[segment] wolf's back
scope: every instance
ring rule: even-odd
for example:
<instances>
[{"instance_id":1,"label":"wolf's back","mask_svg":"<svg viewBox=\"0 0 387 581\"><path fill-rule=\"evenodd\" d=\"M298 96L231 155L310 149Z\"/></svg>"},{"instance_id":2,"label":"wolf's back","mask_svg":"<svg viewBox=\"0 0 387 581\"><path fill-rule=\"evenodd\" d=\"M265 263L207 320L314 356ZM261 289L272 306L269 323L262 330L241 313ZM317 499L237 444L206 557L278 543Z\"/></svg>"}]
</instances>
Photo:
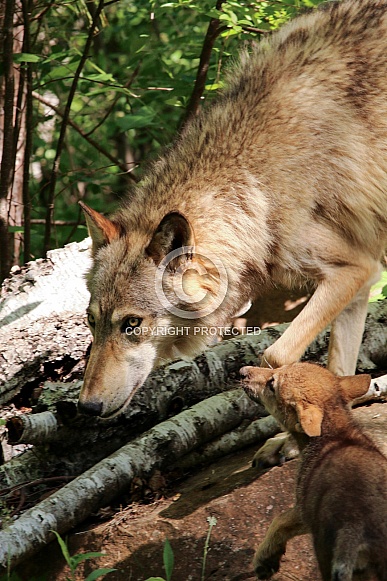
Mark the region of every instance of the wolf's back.
<instances>
[{"instance_id":1,"label":"wolf's back","mask_svg":"<svg viewBox=\"0 0 387 581\"><path fill-rule=\"evenodd\" d=\"M346 0L342 2L328 2L324 7L298 17L259 43L248 55L246 51L230 70L225 90L218 100L191 122L176 143L149 171L139 195L142 203L149 205L149 221L158 222L161 213L177 209L189 216L201 239L202 233L223 228L240 230L238 244L243 230L254 235L264 232L266 224L287 223L295 233L303 222L317 219L357 246L380 252L380 232L387 228L387 0ZM128 215L138 216L138 210L132 200ZM239 209L240 225L234 209Z\"/></svg>"}]
</instances>

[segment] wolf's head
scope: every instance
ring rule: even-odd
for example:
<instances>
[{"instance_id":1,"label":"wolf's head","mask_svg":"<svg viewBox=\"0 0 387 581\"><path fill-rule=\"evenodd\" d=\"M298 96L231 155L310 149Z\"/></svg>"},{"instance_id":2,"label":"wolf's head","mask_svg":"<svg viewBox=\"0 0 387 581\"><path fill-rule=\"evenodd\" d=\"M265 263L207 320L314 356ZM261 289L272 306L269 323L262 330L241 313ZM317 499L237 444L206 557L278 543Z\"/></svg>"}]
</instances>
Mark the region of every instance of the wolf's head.
<instances>
[{"instance_id":1,"label":"wolf's head","mask_svg":"<svg viewBox=\"0 0 387 581\"><path fill-rule=\"evenodd\" d=\"M186 355L191 356L201 351L205 345L214 340L214 333L207 331L221 324L225 315L220 306L227 290L227 274L217 260L201 254L196 245L193 231L187 219L178 212L167 213L154 229L146 223L128 228L122 221L107 218L82 203L92 241L93 266L88 275L88 286L91 296L87 312L88 322L94 338L79 401L80 411L90 414L111 417L121 411L128 403L137 388L142 385L152 369L160 363Z\"/></svg>"}]
</instances>

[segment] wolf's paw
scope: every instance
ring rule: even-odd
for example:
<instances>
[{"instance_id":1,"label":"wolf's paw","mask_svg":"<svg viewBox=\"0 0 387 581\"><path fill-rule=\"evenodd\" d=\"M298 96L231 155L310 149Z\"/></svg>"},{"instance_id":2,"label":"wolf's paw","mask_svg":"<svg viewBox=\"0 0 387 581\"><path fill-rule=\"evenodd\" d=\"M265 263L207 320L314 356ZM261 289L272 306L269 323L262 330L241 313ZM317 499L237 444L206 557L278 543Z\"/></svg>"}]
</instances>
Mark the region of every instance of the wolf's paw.
<instances>
[{"instance_id":1,"label":"wolf's paw","mask_svg":"<svg viewBox=\"0 0 387 581\"><path fill-rule=\"evenodd\" d=\"M274 555L270 559L266 559L259 562L259 558L254 560L254 570L259 580L264 580L269 579L276 573L277 573L280 567L280 560L283 553Z\"/></svg>"},{"instance_id":2,"label":"wolf's paw","mask_svg":"<svg viewBox=\"0 0 387 581\"><path fill-rule=\"evenodd\" d=\"M296 443L290 435L286 433L278 433L275 437L268 439L262 447L255 454L252 461L252 466L258 468L266 468L274 466L281 465L286 461L297 457L299 452Z\"/></svg>"}]
</instances>

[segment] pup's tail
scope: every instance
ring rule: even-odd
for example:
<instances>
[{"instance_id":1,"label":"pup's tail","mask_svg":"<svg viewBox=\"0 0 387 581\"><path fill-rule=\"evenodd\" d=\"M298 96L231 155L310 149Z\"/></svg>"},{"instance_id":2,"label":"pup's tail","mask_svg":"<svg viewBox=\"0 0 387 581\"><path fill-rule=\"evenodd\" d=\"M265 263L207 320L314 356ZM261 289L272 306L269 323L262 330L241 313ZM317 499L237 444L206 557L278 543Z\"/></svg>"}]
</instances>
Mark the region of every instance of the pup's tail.
<instances>
[{"instance_id":1,"label":"pup's tail","mask_svg":"<svg viewBox=\"0 0 387 581\"><path fill-rule=\"evenodd\" d=\"M362 526L340 529L337 534L333 555L331 577L331 581L352 581L354 571L364 569L367 565L367 560L364 554L363 533Z\"/></svg>"}]
</instances>

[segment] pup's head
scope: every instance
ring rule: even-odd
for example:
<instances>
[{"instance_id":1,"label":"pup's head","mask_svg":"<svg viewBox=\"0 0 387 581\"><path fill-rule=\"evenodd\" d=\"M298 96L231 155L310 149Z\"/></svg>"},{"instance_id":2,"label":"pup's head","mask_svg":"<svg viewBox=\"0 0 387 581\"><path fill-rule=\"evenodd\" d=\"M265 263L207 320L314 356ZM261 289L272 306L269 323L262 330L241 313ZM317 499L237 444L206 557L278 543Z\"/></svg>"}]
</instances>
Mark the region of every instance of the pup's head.
<instances>
[{"instance_id":1,"label":"pup's head","mask_svg":"<svg viewBox=\"0 0 387 581\"><path fill-rule=\"evenodd\" d=\"M242 384L249 396L262 402L266 408L289 432L304 433L311 437L320 436L324 416L329 414L331 410L347 404L353 400L362 396L368 391L371 377L367 375L337 377L326 369L309 363L296 363L275 369L251 367L243 367L240 371L242 378Z\"/></svg>"},{"instance_id":2,"label":"pup's head","mask_svg":"<svg viewBox=\"0 0 387 581\"><path fill-rule=\"evenodd\" d=\"M168 213L158 224L148 216L141 216L141 223L130 227L117 220L110 220L82 203L93 244L93 266L88 275L88 286L91 296L87 313L89 326L94 336L92 348L79 400L80 412L106 417L111 417L122 411L129 402L137 388L142 385L150 372L157 364L184 356L193 356L200 352L214 337L198 331L203 325L215 327L221 317L222 308L217 303L222 282L215 266L196 250L193 231L187 219L178 212Z\"/></svg>"}]
</instances>

